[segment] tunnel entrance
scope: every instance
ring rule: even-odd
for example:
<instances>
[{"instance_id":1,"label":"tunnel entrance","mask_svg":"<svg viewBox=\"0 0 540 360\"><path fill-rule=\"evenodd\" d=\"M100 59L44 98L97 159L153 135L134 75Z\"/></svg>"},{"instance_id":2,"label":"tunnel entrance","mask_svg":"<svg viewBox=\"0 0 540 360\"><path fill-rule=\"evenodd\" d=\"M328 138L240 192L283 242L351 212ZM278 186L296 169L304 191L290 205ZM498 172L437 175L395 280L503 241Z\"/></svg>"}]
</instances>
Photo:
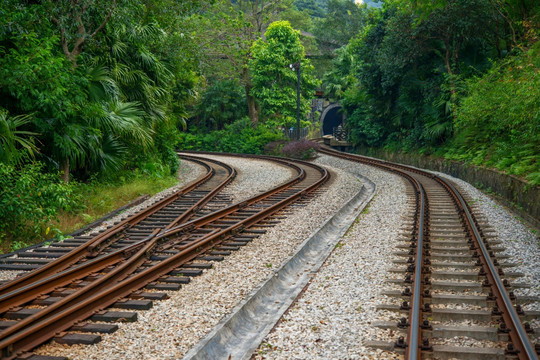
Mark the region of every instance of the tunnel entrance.
<instances>
[{"instance_id":1,"label":"tunnel entrance","mask_svg":"<svg viewBox=\"0 0 540 360\"><path fill-rule=\"evenodd\" d=\"M335 104L330 106L325 110L321 116L322 128L322 135L333 135L333 130L343 123L343 116L341 112L341 104Z\"/></svg>"}]
</instances>

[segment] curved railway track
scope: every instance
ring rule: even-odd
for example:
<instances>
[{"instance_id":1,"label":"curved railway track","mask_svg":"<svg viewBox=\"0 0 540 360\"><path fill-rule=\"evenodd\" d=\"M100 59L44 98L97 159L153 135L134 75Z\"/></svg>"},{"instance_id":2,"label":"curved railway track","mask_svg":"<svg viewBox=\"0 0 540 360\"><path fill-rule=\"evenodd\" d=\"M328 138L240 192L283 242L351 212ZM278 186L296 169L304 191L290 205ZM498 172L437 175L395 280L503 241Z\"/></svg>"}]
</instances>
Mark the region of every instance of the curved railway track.
<instances>
[{"instance_id":1,"label":"curved railway track","mask_svg":"<svg viewBox=\"0 0 540 360\"><path fill-rule=\"evenodd\" d=\"M308 163L263 157L293 169L297 173L292 179L268 191L241 202L212 211L204 207L219 197L218 192L236 175L233 169L218 161L182 154L183 158L205 164L207 173L203 180L164 199L61 255L56 259L0 287L0 312L2 316L0 338L1 359L14 359L54 337L60 341L67 335L66 331L94 331L100 327L80 323L87 318L100 319L107 314L106 307L123 308L148 308L151 299L157 299L159 294L143 292L148 288L165 290L178 289L186 279L184 275L199 267L208 267L207 264L193 263L193 260L216 261L245 244L276 222L269 219L283 211L286 207L310 194L326 182L329 176L325 169Z\"/></svg>"},{"instance_id":2,"label":"curved railway track","mask_svg":"<svg viewBox=\"0 0 540 360\"><path fill-rule=\"evenodd\" d=\"M512 289L521 285L512 280L519 275L506 270L513 265L504 261L498 253L502 250L495 241L491 241L483 232L469 205L453 184L443 178L419 169L366 157L343 153L324 147L319 152L372 166L392 172L406 179L413 189L411 196L414 200L415 208L407 242L399 247L401 251L396 254L408 260L397 261L405 266L407 270L397 269L397 273L403 273L404 279L393 282L403 286L403 291L390 291L385 294L403 299L401 305L382 305L380 309L398 311L405 315L396 326L407 333L397 339L394 348L405 354L405 359L502 359L506 358L525 359L538 359L539 345L530 340L536 335L526 320L540 318L536 312L525 313L520 305L528 300L520 299L513 294ZM495 342L506 344L506 349L469 349L431 344L444 343L445 337L466 336L481 339L491 339ZM453 310L447 306L460 304L471 305L482 310ZM485 326L455 326L464 321L471 323L482 321ZM477 291L468 296L471 289Z\"/></svg>"},{"instance_id":3,"label":"curved railway track","mask_svg":"<svg viewBox=\"0 0 540 360\"><path fill-rule=\"evenodd\" d=\"M5 302L9 298L11 306L18 306L10 295L23 292L30 295L28 285L40 283L46 278L50 280L53 275L57 276L59 272L78 262L94 257L102 251L118 254L114 249L132 249L131 245L148 236L158 227L169 228L182 223L194 216L218 194L236 175L236 171L226 164L213 160L202 161L196 158L185 156L183 158L199 164L206 169L206 174L188 186L156 202L147 208L121 221L100 234L93 236L82 236L35 249L31 252L19 252L12 258L3 258L2 262L17 265L13 267L4 267L15 269L37 269L6 283L0 285L0 302ZM115 258L117 262L124 255L120 255ZM224 198L217 198L217 202L223 202ZM72 276L67 281L71 281L76 278ZM0 312L6 308L0 305ZM61 285L55 282L55 286Z\"/></svg>"}]
</instances>

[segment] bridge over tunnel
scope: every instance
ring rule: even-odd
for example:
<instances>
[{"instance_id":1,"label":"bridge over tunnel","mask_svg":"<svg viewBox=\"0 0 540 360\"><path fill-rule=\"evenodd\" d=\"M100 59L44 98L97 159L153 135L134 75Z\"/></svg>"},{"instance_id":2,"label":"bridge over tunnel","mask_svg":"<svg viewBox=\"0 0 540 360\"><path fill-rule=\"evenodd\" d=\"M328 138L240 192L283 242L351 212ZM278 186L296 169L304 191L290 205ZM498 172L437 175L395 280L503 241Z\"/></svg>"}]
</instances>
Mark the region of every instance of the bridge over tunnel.
<instances>
[{"instance_id":1,"label":"bridge over tunnel","mask_svg":"<svg viewBox=\"0 0 540 360\"><path fill-rule=\"evenodd\" d=\"M342 108L341 104L337 103L329 105L325 108L320 117L321 129L322 136L327 135L333 135L334 129L341 125L343 126L344 118L343 120Z\"/></svg>"}]
</instances>

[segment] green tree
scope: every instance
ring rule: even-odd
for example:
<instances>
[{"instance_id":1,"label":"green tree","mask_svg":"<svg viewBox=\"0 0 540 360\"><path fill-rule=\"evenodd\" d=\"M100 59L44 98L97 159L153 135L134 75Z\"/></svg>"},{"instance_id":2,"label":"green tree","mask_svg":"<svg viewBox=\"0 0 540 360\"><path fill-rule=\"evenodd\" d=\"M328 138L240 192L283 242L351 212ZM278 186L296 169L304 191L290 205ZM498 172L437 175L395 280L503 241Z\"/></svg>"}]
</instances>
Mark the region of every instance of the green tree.
<instances>
[{"instance_id":1,"label":"green tree","mask_svg":"<svg viewBox=\"0 0 540 360\"><path fill-rule=\"evenodd\" d=\"M265 40L260 39L253 44L252 51L252 59L249 65L253 83L252 93L261 104L262 111L266 118L275 120L278 125L287 127L292 125L296 116L296 91L297 75L295 71L291 71L290 64L301 63L301 111L304 117L309 113L309 103L319 82L313 77L313 67L308 59L305 59L304 49L299 38L299 32L293 29L287 21L278 21L271 24L265 33Z\"/></svg>"},{"instance_id":2,"label":"green tree","mask_svg":"<svg viewBox=\"0 0 540 360\"><path fill-rule=\"evenodd\" d=\"M347 90L352 86L356 84L356 80L352 72L354 65L354 57L350 49L346 46L335 50L336 56L332 61L332 65L331 70L324 74L323 83L326 95L335 101L340 101L344 97Z\"/></svg>"},{"instance_id":3,"label":"green tree","mask_svg":"<svg viewBox=\"0 0 540 360\"><path fill-rule=\"evenodd\" d=\"M303 11L307 11L311 17L323 18L325 14L326 10L325 11L325 6L323 7L321 3L314 0L295 0L294 5L298 10Z\"/></svg>"},{"instance_id":4,"label":"green tree","mask_svg":"<svg viewBox=\"0 0 540 360\"><path fill-rule=\"evenodd\" d=\"M199 102L196 107L197 125L201 125L205 128L216 130L222 130L227 125L247 115L247 111L245 95L237 81L229 80L223 80L215 83L206 90L201 97Z\"/></svg>"},{"instance_id":5,"label":"green tree","mask_svg":"<svg viewBox=\"0 0 540 360\"><path fill-rule=\"evenodd\" d=\"M540 184L540 164L539 160L540 138L540 43L538 43L526 53L499 61L483 77L474 77L468 80L465 94L457 110L456 125L456 136L452 143L453 147L449 155L455 159L472 161L477 164L483 164L526 177L535 184Z\"/></svg>"},{"instance_id":6,"label":"green tree","mask_svg":"<svg viewBox=\"0 0 540 360\"><path fill-rule=\"evenodd\" d=\"M64 180L68 181L71 173L81 176L122 168L131 158L129 152L152 155L170 162L173 142L168 136L162 136L162 132L174 133L176 124L186 118L186 103L197 94L192 91L197 81L192 57L184 56L186 47L178 41L182 36L165 32L155 19L160 20L172 30L181 17L196 10L203 2L189 1L170 9L174 16L168 15L161 6L172 6L170 1L155 2L148 8L143 4L120 0L111 2L79 0L72 2L18 2L14 0L6 0L0 10L0 106L8 110L12 116L32 114L32 121L24 125L22 130L37 133L35 142L40 144L40 160L59 169Z\"/></svg>"},{"instance_id":7,"label":"green tree","mask_svg":"<svg viewBox=\"0 0 540 360\"><path fill-rule=\"evenodd\" d=\"M254 42L261 37L270 23L278 18L280 13L290 6L291 0L240 0L230 3L218 3L202 17L195 18L196 38L199 45L199 55L203 60L202 71L210 77L212 81L225 79L236 80L244 87L249 116L254 127L258 124L260 116L260 108L252 93L253 84L248 65L251 58L250 50Z\"/></svg>"},{"instance_id":8,"label":"green tree","mask_svg":"<svg viewBox=\"0 0 540 360\"><path fill-rule=\"evenodd\" d=\"M365 6L363 7L350 0L329 0L327 6L326 16L314 22L313 28L321 49L328 51L332 51L345 45L362 29L366 22L366 17Z\"/></svg>"},{"instance_id":9,"label":"green tree","mask_svg":"<svg viewBox=\"0 0 540 360\"><path fill-rule=\"evenodd\" d=\"M354 65L352 72L358 79L360 91L366 93L360 96L351 91L351 99L345 103L349 114L356 114L348 122L352 125L357 121L359 126L365 129L369 128L366 123L383 130L382 140L400 144L406 148L441 144L452 135L455 112L464 78L485 69L489 64L487 60L493 53L494 46L489 44L493 39L492 27L493 13L489 8L488 0L448 0L422 9L422 14L407 1L386 2L382 11L372 11L369 20L370 24L350 43L349 48L354 57ZM356 102L360 97L364 103Z\"/></svg>"},{"instance_id":10,"label":"green tree","mask_svg":"<svg viewBox=\"0 0 540 360\"><path fill-rule=\"evenodd\" d=\"M62 50L67 59L71 61L76 68L77 65L77 58L82 53L84 45L94 39L99 32L103 30L111 18L117 5L117 0L108 1L104 0L62 0L60 1L43 1L43 8L47 10L50 19L56 26L60 37Z\"/></svg>"}]
</instances>

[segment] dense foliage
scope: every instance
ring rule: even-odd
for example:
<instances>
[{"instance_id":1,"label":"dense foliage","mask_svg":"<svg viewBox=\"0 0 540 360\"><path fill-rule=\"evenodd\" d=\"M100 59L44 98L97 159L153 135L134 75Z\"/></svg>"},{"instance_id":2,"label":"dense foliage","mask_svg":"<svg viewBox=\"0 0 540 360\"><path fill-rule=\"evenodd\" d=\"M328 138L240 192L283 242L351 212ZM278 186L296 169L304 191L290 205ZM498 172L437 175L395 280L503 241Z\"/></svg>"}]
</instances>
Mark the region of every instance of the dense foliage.
<instances>
[{"instance_id":1,"label":"dense foliage","mask_svg":"<svg viewBox=\"0 0 540 360\"><path fill-rule=\"evenodd\" d=\"M248 118L243 118L233 123L226 125L224 129L207 133L200 132L195 128L189 132L181 134L179 138L178 147L184 150L198 150L222 152L239 153L262 154L267 143L278 140L282 138L282 134L273 131L264 126L252 127Z\"/></svg>"},{"instance_id":2,"label":"dense foliage","mask_svg":"<svg viewBox=\"0 0 540 360\"><path fill-rule=\"evenodd\" d=\"M193 0L180 4L165 0L148 4L127 0L75 0L70 2L5 0L0 7L0 209L0 240L9 240L16 247L39 237L56 233L54 217L62 211L73 213L82 211L79 182L68 184L69 180L86 181L97 178L102 182L116 182L137 172L160 177L176 173L179 162L174 150L179 129L186 120L188 104L194 99L200 79L194 59L190 55L193 39L183 36L182 21L211 3ZM99 187L99 182L93 181L92 186ZM9 249L3 241L2 248Z\"/></svg>"},{"instance_id":3,"label":"dense foliage","mask_svg":"<svg viewBox=\"0 0 540 360\"><path fill-rule=\"evenodd\" d=\"M482 77L469 79L467 83L467 93L457 110L456 123L456 136L446 156L458 160L469 160L479 165L486 165L508 171L513 174L524 176L533 183L540 184L540 172L538 154L540 147L540 43L526 53L499 62Z\"/></svg>"},{"instance_id":4,"label":"dense foliage","mask_svg":"<svg viewBox=\"0 0 540 360\"><path fill-rule=\"evenodd\" d=\"M383 2L382 8L359 9L366 21L345 46L336 50L332 68L325 75L324 84L328 96L344 104L351 141L361 147L385 147L391 150L416 151L424 153L435 153L451 159L471 161L476 164L494 167L528 178L535 184L539 184L538 137L540 127L538 81L538 53L536 43L539 35L540 5L533 1L450 0L438 1L416 1L395 0Z\"/></svg>"},{"instance_id":5,"label":"dense foliage","mask_svg":"<svg viewBox=\"0 0 540 360\"><path fill-rule=\"evenodd\" d=\"M54 235L57 231L53 221L56 214L61 210L71 211L77 206L77 202L73 195L73 191L70 186L62 182L56 174L42 172L42 165L37 164L27 166L19 170L11 165L0 166L0 224L0 241L14 240L12 247L16 248L35 238L45 235Z\"/></svg>"},{"instance_id":6,"label":"dense foliage","mask_svg":"<svg viewBox=\"0 0 540 360\"><path fill-rule=\"evenodd\" d=\"M8 0L2 3L0 26L0 109L5 119L31 119L17 126L18 136L26 138L27 143L15 142L10 151L22 149L30 150L51 169L59 169L66 183L72 175L83 180L95 172L107 173L133 167L132 153L144 153L174 169L160 150L168 139L160 133L175 131L177 122L185 116L185 105L177 101L187 99L182 94L194 86L196 79L180 56L182 52L166 48L173 41L180 41L180 37L174 33L168 33L163 29L173 20L160 18L154 14L156 9L131 1L98 1L78 0L69 4L62 2L23 2ZM2 127L3 137L12 139L14 128ZM170 143L164 147L172 148L174 144Z\"/></svg>"},{"instance_id":7,"label":"dense foliage","mask_svg":"<svg viewBox=\"0 0 540 360\"><path fill-rule=\"evenodd\" d=\"M298 32L293 29L288 22L280 21L271 24L265 33L265 38L256 41L251 50L252 58L249 64L253 85L252 94L259 100L262 115L273 122L272 126L287 128L294 126L296 122L297 100L297 72L300 71L301 92L300 96L301 116L304 120L310 112L310 99L318 83L313 76L313 67L308 59L304 59L304 49L300 41Z\"/></svg>"}]
</instances>

